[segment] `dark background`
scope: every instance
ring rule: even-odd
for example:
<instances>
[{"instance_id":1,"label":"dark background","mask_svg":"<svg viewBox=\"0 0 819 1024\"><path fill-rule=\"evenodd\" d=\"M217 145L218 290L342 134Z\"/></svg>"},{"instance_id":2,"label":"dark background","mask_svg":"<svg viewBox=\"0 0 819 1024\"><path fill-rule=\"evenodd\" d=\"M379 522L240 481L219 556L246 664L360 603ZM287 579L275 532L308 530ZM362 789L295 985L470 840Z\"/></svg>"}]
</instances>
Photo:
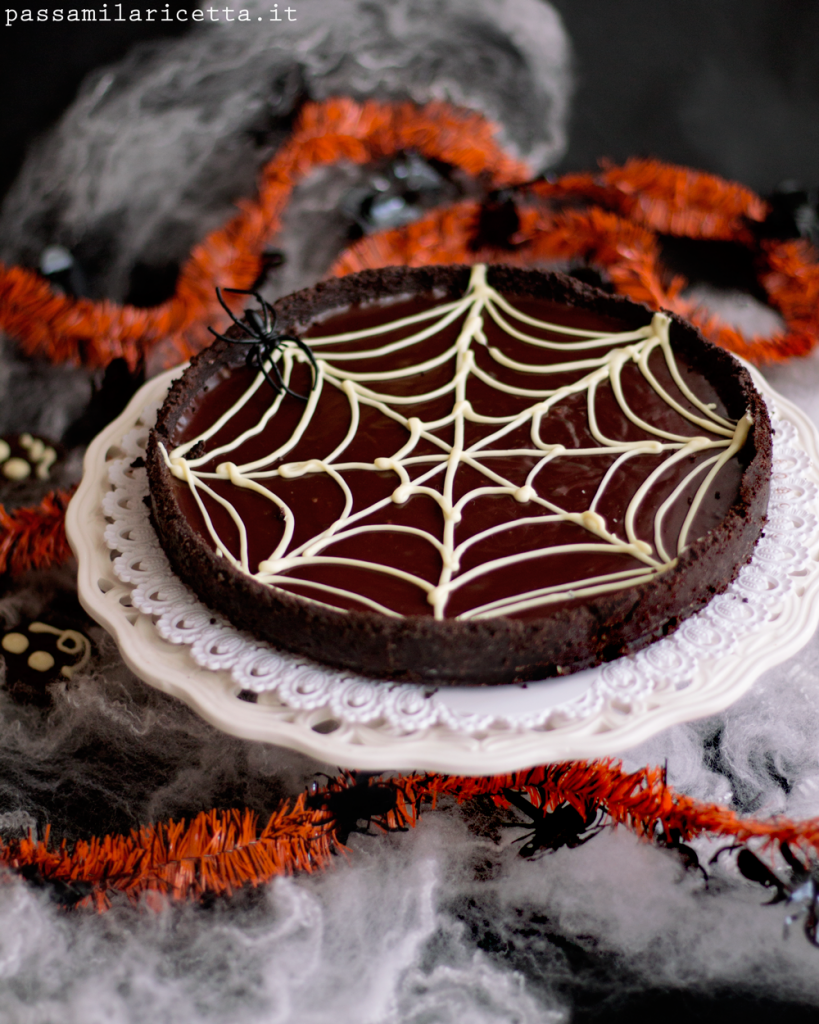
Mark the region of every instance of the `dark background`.
<instances>
[{"instance_id":1,"label":"dark background","mask_svg":"<svg viewBox=\"0 0 819 1024\"><path fill-rule=\"evenodd\" d=\"M577 88L573 104L569 153L560 168L591 168L601 155L621 162L631 155L652 156L705 169L740 181L765 194L790 178L808 187L819 185L819 3L812 0L591 0L554 0L575 47Z\"/></svg>"},{"instance_id":2,"label":"dark background","mask_svg":"<svg viewBox=\"0 0 819 1024\"><path fill-rule=\"evenodd\" d=\"M603 156L619 162L631 155L649 155L710 170L742 181L764 194L788 179L809 187L819 185L819 2L810 0L553 0L573 40L577 86L572 108L569 150L558 170L590 168ZM71 101L84 75L93 68L117 60L135 44L185 31L185 26L160 24L17 24L5 29L5 15L0 28L0 196L18 171L27 143L54 121ZM33 7L66 6L59 0L38 1ZM5 0L20 9L30 0ZM128 7L144 6L131 0Z\"/></svg>"}]
</instances>

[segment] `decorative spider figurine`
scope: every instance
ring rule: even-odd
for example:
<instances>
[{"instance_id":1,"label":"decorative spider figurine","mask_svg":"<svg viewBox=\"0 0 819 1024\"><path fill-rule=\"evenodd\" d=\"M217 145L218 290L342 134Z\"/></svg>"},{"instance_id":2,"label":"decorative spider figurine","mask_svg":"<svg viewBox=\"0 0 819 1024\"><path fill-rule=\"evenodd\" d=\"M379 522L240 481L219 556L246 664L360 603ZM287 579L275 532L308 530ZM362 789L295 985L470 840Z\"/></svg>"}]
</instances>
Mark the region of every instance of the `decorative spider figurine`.
<instances>
[{"instance_id":1,"label":"decorative spider figurine","mask_svg":"<svg viewBox=\"0 0 819 1024\"><path fill-rule=\"evenodd\" d=\"M345 846L350 834L376 835L370 830L374 819L381 831L407 831L406 827L398 826L389 829L383 819L397 806L398 788L391 780L375 781L381 773L359 772L346 773L349 785L339 785L338 781L326 776L329 790L321 794L317 792L318 784L313 782L313 792L307 799L307 806L313 808L325 808L333 817L337 840Z\"/></svg>"},{"instance_id":2,"label":"decorative spider figurine","mask_svg":"<svg viewBox=\"0 0 819 1024\"><path fill-rule=\"evenodd\" d=\"M511 789L503 789L503 796L529 819L534 828L514 841L526 843L519 851L521 857L530 858L547 851L555 851L564 846L572 850L583 845L602 831L603 825L599 823L601 816L598 808L593 805L586 806L584 815L567 803L560 804L552 811L537 807L519 792ZM528 827L516 822L507 824L511 827Z\"/></svg>"},{"instance_id":3,"label":"decorative spider figurine","mask_svg":"<svg viewBox=\"0 0 819 1024\"><path fill-rule=\"evenodd\" d=\"M235 325L245 332L247 338L232 338L217 332L212 327L208 328L215 337L228 343L251 346L247 356L247 365L259 370L277 394L282 391L291 396L307 402L307 397L291 390L285 383L274 354L288 341L298 346L308 359L312 369L311 392L315 387L318 376L318 369L314 355L309 347L295 335L277 333L275 328L277 316L275 309L254 290L226 288L225 292L254 296L260 306L260 310L244 309L244 321L238 319L224 301L222 289L217 287L216 292L218 300ZM270 369L275 374L275 380L270 374Z\"/></svg>"},{"instance_id":4,"label":"decorative spider figurine","mask_svg":"<svg viewBox=\"0 0 819 1024\"><path fill-rule=\"evenodd\" d=\"M665 826L658 828L655 834L655 840L660 849L665 849L676 855L685 869L691 871L698 871L702 874L706 890L709 884L709 877L704 867L700 864L698 855L692 847L682 842L682 834L680 830Z\"/></svg>"},{"instance_id":5,"label":"decorative spider figurine","mask_svg":"<svg viewBox=\"0 0 819 1024\"><path fill-rule=\"evenodd\" d=\"M785 918L784 931L786 938L791 925L804 916L803 928L806 938L815 946L819 946L817 931L819 927L819 867L815 864L805 864L794 854L787 842L782 841L778 847L790 871L790 879L784 880L777 875L743 844L736 844L720 848L712 858L710 863L715 863L722 853L737 851L737 868L745 878L775 891L768 904L785 903L796 908Z\"/></svg>"}]
</instances>

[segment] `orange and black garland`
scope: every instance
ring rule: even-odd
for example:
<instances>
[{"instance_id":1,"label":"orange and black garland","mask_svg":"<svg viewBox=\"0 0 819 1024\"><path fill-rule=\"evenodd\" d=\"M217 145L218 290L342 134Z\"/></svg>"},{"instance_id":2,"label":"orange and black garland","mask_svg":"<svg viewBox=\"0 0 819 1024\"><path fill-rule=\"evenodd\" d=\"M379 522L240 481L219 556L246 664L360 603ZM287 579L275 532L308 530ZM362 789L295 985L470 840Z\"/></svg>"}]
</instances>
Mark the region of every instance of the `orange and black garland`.
<instances>
[{"instance_id":1,"label":"orange and black garland","mask_svg":"<svg viewBox=\"0 0 819 1024\"><path fill-rule=\"evenodd\" d=\"M174 297L151 310L63 296L32 270L0 265L0 329L16 339L25 353L98 368L121 356L133 367L158 348L164 366L192 356L209 338L207 326L225 320L214 295L214 286L248 288L260 277L264 249L279 226L293 189L314 170L343 160L363 165L409 149L462 170L491 189L516 187L521 221L513 247L477 254L472 247L481 204L472 200L433 213L408 227L368 237L339 259L334 273L392 263L469 262L489 257L526 264L579 257L606 270L616 291L653 306L664 306L694 318L712 339L759 363L807 353L819 339L819 265L816 254L805 241L758 240L752 228L766 219L767 203L744 186L704 173L651 160L631 160L621 167L525 184L530 170L498 147L495 128L480 115L436 102L420 109L408 104L357 103L339 98L305 105L292 136L261 173L257 198L241 202L239 213L196 246L181 270ZM788 331L772 339L749 339L680 297L686 281L663 274L657 235L738 242L749 247L757 260L759 280L772 306L782 314Z\"/></svg>"},{"instance_id":2,"label":"orange and black garland","mask_svg":"<svg viewBox=\"0 0 819 1024\"><path fill-rule=\"evenodd\" d=\"M278 876L326 869L334 853L344 851L347 829L342 830L344 794L365 798L351 816L369 819L383 831L405 830L416 825L425 810L448 798L460 804L487 797L499 808L509 809L519 793L534 807L549 813L566 804L588 819L589 811L603 812L609 825L626 827L648 841L673 837L683 841L706 835L725 838L730 844L757 840L760 851L783 843L810 861L819 851L819 820L795 822L780 818L764 821L742 818L726 808L693 800L666 785L664 768L648 768L628 774L614 761L561 763L488 778L419 774L358 780L347 774L290 802L283 802L263 826L252 811L216 810L200 813L191 823L168 821L133 830L129 835L96 837L73 845L50 845L48 829L42 842L27 838L0 845L0 863L25 877L54 887L63 902L107 909L118 894L134 902L159 897L182 901L230 894L246 885L259 886ZM366 795L378 790L377 813L368 815Z\"/></svg>"},{"instance_id":3,"label":"orange and black garland","mask_svg":"<svg viewBox=\"0 0 819 1024\"><path fill-rule=\"evenodd\" d=\"M250 288L262 272L264 251L278 227L295 186L317 168L343 161L365 164L409 150L462 170L489 189L513 189L518 223L514 237L501 248L477 244L482 205L471 200L432 213L407 227L367 237L343 254L331 271L336 274L385 265L497 260L526 265L578 260L604 270L614 290L656 308L671 309L694 321L712 340L753 361L776 361L807 353L819 341L819 265L815 251L804 241L758 240L753 228L766 218L767 204L750 190L712 175L648 160L630 160L623 166L526 184L530 169L504 152L495 140L496 128L478 114L435 103L422 107L335 98L305 105L291 137L262 171L257 197L239 204L239 213L195 247L181 271L173 298L151 309L71 298L55 292L43 278L28 269L0 265L0 329L14 338L26 354L98 368L123 357L132 369L148 358L156 369L189 358L209 340L208 325L224 325L213 287ZM684 298L685 279L664 272L658 238L660 233L698 239L731 240L750 247L757 262L758 279L772 307L781 314L787 330L771 338L746 338L742 332ZM62 560L69 554L61 528L52 518L64 499L50 494L39 507L20 510L0 520L0 571L42 567Z\"/></svg>"},{"instance_id":4,"label":"orange and black garland","mask_svg":"<svg viewBox=\"0 0 819 1024\"><path fill-rule=\"evenodd\" d=\"M17 574L33 569L44 569L65 562L71 554L65 531L65 512L73 490L59 490L48 493L38 505L18 508L10 512L0 505L0 574L6 573Z\"/></svg>"},{"instance_id":5,"label":"orange and black garland","mask_svg":"<svg viewBox=\"0 0 819 1024\"><path fill-rule=\"evenodd\" d=\"M528 266L581 262L604 272L614 291L655 308L671 310L693 322L714 342L755 363L778 362L808 353L819 341L819 256L805 240L758 239L752 226L762 224L768 213L767 204L747 188L708 174L655 161L634 159L598 174L569 174L552 182L540 181L512 190L517 230L501 245L486 244L481 238L480 223L485 208L477 201L466 201L444 210L436 210L408 226L364 238L340 257L331 271L337 275L395 264L502 262ZM782 316L786 330L770 337L746 337L743 332L684 296L688 280L663 268L659 235L739 243L751 250L759 283L770 306Z\"/></svg>"},{"instance_id":6,"label":"orange and black garland","mask_svg":"<svg viewBox=\"0 0 819 1024\"><path fill-rule=\"evenodd\" d=\"M0 266L0 328L14 338L26 354L93 367L104 367L116 357L125 358L132 370L160 346L162 364L169 367L188 358L211 340L207 327L227 322L215 296L214 287L250 289L262 270L263 251L278 228L294 187L317 168L344 161L362 165L409 150L440 160L495 188L519 183L528 177L527 165L506 155L494 139L494 127L478 114L455 109L443 103L432 103L420 109L410 104L359 103L340 98L305 104L292 135L262 171L256 199L241 201L237 215L196 245L181 270L173 298L150 310L58 295L41 276L24 268Z\"/></svg>"}]
</instances>

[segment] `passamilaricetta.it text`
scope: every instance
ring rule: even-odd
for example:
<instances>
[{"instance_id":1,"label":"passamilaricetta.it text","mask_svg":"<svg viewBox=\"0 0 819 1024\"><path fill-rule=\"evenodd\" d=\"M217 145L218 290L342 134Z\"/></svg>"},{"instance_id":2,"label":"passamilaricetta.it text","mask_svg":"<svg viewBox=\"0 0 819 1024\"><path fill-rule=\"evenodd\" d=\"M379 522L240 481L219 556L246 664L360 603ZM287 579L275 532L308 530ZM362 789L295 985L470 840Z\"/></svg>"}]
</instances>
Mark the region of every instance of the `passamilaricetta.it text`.
<instances>
[{"instance_id":1,"label":"passamilaricetta.it text","mask_svg":"<svg viewBox=\"0 0 819 1024\"><path fill-rule=\"evenodd\" d=\"M131 9L122 4L103 4L101 8L39 9L5 9L5 27L10 27L16 23L43 22L141 22L230 21L249 22L253 21L292 22L297 21L297 9L291 6L285 7L275 3L267 15L253 14L244 8L218 7L171 10L169 4L153 9Z\"/></svg>"}]
</instances>

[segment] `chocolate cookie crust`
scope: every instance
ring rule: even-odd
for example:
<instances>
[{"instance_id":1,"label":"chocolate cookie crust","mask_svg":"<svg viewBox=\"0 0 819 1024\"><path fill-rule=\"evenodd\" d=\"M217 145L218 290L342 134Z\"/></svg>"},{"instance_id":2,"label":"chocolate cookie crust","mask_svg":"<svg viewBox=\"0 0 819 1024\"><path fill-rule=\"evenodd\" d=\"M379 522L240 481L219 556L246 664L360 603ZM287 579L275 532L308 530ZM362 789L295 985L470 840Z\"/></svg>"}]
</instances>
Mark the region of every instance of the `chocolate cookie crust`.
<instances>
[{"instance_id":1,"label":"chocolate cookie crust","mask_svg":"<svg viewBox=\"0 0 819 1024\"><path fill-rule=\"evenodd\" d=\"M221 341L199 355L171 390L149 441L148 462L154 523L174 569L207 604L262 639L330 664L380 678L447 684L491 684L563 675L637 650L672 630L726 587L749 558L764 523L770 473L770 427L765 406L746 372L730 355L706 342L693 327L672 316L670 334L675 353L712 383L731 418L748 412L754 421L739 458L742 467L736 498L720 522L684 550L674 567L636 586L561 605L527 617L449 618L441 620L418 614L395 618L364 610L338 611L252 579L218 556L182 511L177 487L159 447L173 448L198 396L230 373L243 368L245 352ZM470 281L470 268L444 267L367 272L322 284L278 302L279 329L301 335L332 312L415 295L434 295L442 302L463 297ZM644 307L594 290L562 276L491 266L487 282L507 297L551 302L591 317L611 318L624 331L644 327L652 316Z\"/></svg>"}]
</instances>

